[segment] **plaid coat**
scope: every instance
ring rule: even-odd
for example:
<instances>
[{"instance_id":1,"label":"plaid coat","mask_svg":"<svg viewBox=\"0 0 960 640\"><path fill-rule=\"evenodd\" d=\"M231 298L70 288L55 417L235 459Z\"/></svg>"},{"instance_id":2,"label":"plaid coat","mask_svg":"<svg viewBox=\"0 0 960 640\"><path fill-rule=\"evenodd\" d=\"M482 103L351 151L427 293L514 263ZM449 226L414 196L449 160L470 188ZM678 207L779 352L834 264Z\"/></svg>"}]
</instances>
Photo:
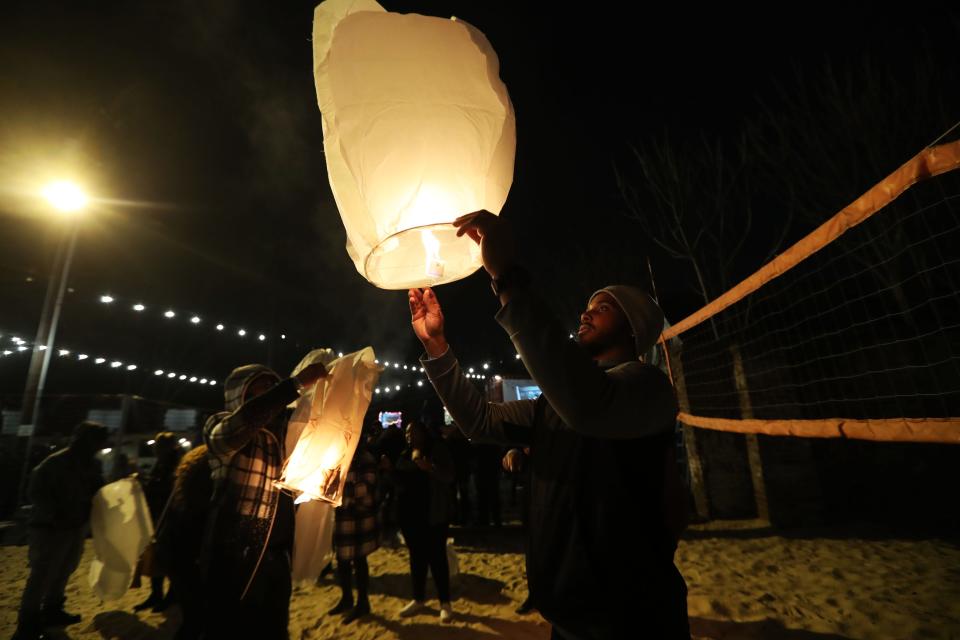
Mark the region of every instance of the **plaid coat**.
<instances>
[{"instance_id":1,"label":"plaid coat","mask_svg":"<svg viewBox=\"0 0 960 640\"><path fill-rule=\"evenodd\" d=\"M212 415L204 426L204 435L214 488L214 514L207 526L207 549L234 566L233 577L244 584L237 585L244 590L250 581L273 528L281 491L274 484L280 478L284 456L284 434L286 427L285 407L299 396L296 385L292 378L281 382L275 373L262 365L248 365L234 370L225 383L225 411ZM279 382L271 390L244 404L243 399L251 383L264 375Z\"/></svg>"},{"instance_id":2,"label":"plaid coat","mask_svg":"<svg viewBox=\"0 0 960 640\"><path fill-rule=\"evenodd\" d=\"M347 476L344 488L342 505L335 510L334 544L338 560L350 560L367 556L379 547L378 494L378 473L376 460L370 452L363 450L357 452Z\"/></svg>"}]
</instances>

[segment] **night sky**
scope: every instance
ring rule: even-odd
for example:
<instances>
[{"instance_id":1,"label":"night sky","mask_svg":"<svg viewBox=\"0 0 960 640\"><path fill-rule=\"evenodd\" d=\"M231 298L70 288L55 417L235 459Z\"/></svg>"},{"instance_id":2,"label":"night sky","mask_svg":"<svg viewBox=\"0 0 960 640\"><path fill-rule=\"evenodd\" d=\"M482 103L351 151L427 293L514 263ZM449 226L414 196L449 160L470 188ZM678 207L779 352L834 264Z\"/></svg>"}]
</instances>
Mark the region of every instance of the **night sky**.
<instances>
[{"instance_id":1,"label":"night sky","mask_svg":"<svg viewBox=\"0 0 960 640\"><path fill-rule=\"evenodd\" d=\"M130 393L202 407L217 407L223 391L154 377L156 367L219 379L236 365L259 360L286 372L310 348L324 345L347 351L371 343L383 358L413 363L420 351L407 322L405 293L376 290L356 272L344 249L345 236L327 183L313 79L310 36L314 2L33 2L5 3L0 35L0 333L33 340L54 251L64 227L32 193L45 179L66 176L83 183L99 201L85 216L57 341L62 346L138 364L137 372L106 371L73 359L54 360L47 389L52 393ZM677 321L699 305L684 267L655 252L637 224L625 217L612 167L630 157L630 146L666 133L675 139L729 135L798 70L813 77L825 63L851 69L866 55L885 62L890 73L906 73L923 50L956 80L957 12L914 5L882 16L872 7L824 10L802 5L738 12L728 9L626 10L617 4L550 6L516 8L520 3L385 2L387 10L459 17L482 29L497 51L517 115L518 145L515 182L503 214L516 224L526 261L557 311L574 327L576 310L590 291L614 280L646 283L646 257L650 253L666 315ZM449 338L466 365L488 361L505 373L516 367L508 340L492 318L497 306L484 272L437 290L446 312ZM18 405L28 361L25 354L0 359L0 404ZM919 122L903 113L907 141L901 162L942 133L941 123ZM743 276L759 266L760 249L746 256ZM755 231L770 234L778 221L772 212ZM98 302L106 292L118 299L112 306ZM798 222L790 239L810 230ZM130 310L137 301L148 306L142 314ZM161 316L168 307L179 313L173 320ZM187 319L195 312L203 321L194 327Z\"/></svg>"}]
</instances>

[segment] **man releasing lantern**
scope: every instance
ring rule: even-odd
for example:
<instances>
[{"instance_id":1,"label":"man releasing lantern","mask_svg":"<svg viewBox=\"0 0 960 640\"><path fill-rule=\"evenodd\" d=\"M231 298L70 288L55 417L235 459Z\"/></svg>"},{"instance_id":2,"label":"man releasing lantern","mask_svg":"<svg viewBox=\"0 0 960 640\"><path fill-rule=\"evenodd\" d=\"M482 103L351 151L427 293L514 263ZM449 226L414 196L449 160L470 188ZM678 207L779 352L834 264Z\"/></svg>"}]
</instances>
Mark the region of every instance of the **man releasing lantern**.
<instances>
[{"instance_id":1,"label":"man releasing lantern","mask_svg":"<svg viewBox=\"0 0 960 640\"><path fill-rule=\"evenodd\" d=\"M505 86L500 79L498 58L484 35L463 21L388 12L372 0L328 0L316 7L313 33L315 82L323 123L328 176L347 234L347 250L360 274L380 288L397 289L446 283L468 276L481 266L479 248L467 237L457 238L452 221L463 214L482 209L499 214L511 186L516 143L514 112Z\"/></svg>"}]
</instances>

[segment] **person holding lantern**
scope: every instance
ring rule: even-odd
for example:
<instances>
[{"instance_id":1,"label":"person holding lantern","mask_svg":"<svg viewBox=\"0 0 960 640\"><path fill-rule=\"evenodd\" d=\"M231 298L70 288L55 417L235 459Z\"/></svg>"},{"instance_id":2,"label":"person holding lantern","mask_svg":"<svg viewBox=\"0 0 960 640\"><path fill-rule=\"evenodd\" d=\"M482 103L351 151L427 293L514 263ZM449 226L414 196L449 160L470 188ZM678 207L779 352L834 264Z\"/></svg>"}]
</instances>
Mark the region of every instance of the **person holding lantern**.
<instances>
[{"instance_id":1,"label":"person holding lantern","mask_svg":"<svg viewBox=\"0 0 960 640\"><path fill-rule=\"evenodd\" d=\"M672 561L684 519L684 502L674 453L673 430L678 409L670 379L657 368L638 360L656 342L663 326L663 314L654 301L641 289L623 285L608 286L592 295L582 315L576 344L531 288L529 275L519 267L513 234L503 220L484 210L460 217L453 225L480 245L482 260L502 305L497 317L542 393L539 399L489 404L465 377L447 342L441 305L431 288L408 290L412 329L425 347L422 366L457 425L473 440L530 447L531 494L526 562L531 602L553 626L553 638L568 640L647 637L661 639L689 638L685 582Z\"/></svg>"},{"instance_id":2,"label":"person holding lantern","mask_svg":"<svg viewBox=\"0 0 960 640\"><path fill-rule=\"evenodd\" d=\"M276 373L263 365L248 365L237 368L227 378L224 385L226 411L211 416L203 427L214 490L206 528L201 564L206 577L208 602L206 638L288 638L289 603L292 589L290 562L295 522L293 498L276 487L286 455L284 446L288 417L287 406L298 398L301 391L328 374L322 362L307 366L294 377L282 381Z\"/></svg>"}]
</instances>

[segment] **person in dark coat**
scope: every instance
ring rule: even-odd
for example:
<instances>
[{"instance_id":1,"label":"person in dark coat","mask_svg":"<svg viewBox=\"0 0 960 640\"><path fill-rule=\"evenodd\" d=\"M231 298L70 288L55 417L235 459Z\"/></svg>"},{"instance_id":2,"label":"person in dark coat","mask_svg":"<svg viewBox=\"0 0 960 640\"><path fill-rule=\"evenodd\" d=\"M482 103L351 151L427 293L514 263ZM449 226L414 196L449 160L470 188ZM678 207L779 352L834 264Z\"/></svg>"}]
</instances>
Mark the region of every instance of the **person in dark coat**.
<instances>
[{"instance_id":1,"label":"person in dark coat","mask_svg":"<svg viewBox=\"0 0 960 640\"><path fill-rule=\"evenodd\" d=\"M406 428L407 447L398 459L393 474L397 488L399 522L409 553L413 598L398 614L402 617L408 617L422 613L425 609L425 591L427 570L432 573L440 602L440 622L451 622L453 613L450 601L449 569L446 551L446 543L449 527L450 491L455 475L452 457L441 438L434 436L422 423L412 422Z\"/></svg>"},{"instance_id":2,"label":"person in dark coat","mask_svg":"<svg viewBox=\"0 0 960 640\"><path fill-rule=\"evenodd\" d=\"M213 488L206 446L201 445L184 454L175 470L173 487L169 505L155 535L155 564L170 578L170 590L181 610L181 624L174 636L174 640L195 640L201 637L205 627L206 614L204 582L200 566L205 526L211 507Z\"/></svg>"},{"instance_id":3,"label":"person in dark coat","mask_svg":"<svg viewBox=\"0 0 960 640\"><path fill-rule=\"evenodd\" d=\"M172 432L160 432L153 438L153 445L156 461L152 469L141 481L150 513L156 530L162 526L162 520L169 499L173 491L176 470L182 451L177 438ZM147 599L135 606L134 611L151 609L155 612L160 612L166 609L172 601L172 594L164 595L164 574L155 566L150 579L151 592Z\"/></svg>"},{"instance_id":4,"label":"person in dark coat","mask_svg":"<svg viewBox=\"0 0 960 640\"><path fill-rule=\"evenodd\" d=\"M502 306L496 317L543 394L537 399L489 404L466 378L446 340L443 313L432 289L408 291L413 330L426 349L421 365L453 419L470 439L530 448L531 493L526 557L528 586L532 604L552 625L554 638L565 640L602 640L617 638L689 639L686 586L672 559L683 524L685 503L675 456L674 429L678 407L670 379L659 369L638 359L657 342L663 327L663 313L646 292L629 285L608 286L591 295L580 318L577 342L568 339L568 332L536 294L530 275L518 265L513 233L500 218L484 211L461 217L453 224L479 244L483 261Z\"/></svg>"},{"instance_id":5,"label":"person in dark coat","mask_svg":"<svg viewBox=\"0 0 960 640\"><path fill-rule=\"evenodd\" d=\"M80 623L81 616L64 611L66 583L79 565L88 529L93 497L104 483L102 465L96 456L107 442L108 428L96 422L84 421L75 426L69 446L50 454L32 471L29 487L31 506L29 521L29 545L28 558L30 571L21 600L14 640L33 640L41 637L44 629Z\"/></svg>"}]
</instances>

